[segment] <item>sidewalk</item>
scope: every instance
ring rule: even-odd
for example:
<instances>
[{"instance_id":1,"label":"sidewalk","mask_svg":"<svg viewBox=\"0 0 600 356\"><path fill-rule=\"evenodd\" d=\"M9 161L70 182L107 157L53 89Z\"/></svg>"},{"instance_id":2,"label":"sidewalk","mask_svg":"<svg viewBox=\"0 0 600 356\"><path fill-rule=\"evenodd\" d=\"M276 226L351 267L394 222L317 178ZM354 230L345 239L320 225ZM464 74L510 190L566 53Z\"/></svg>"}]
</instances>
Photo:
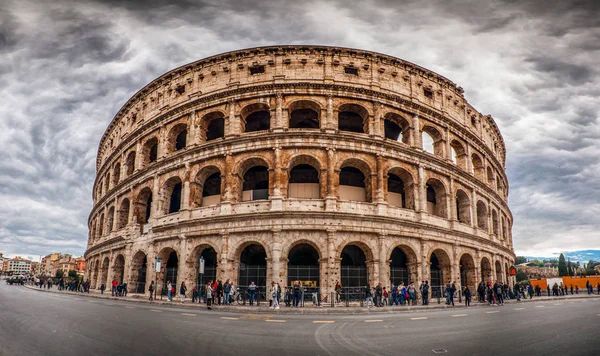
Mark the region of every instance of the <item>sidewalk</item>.
<instances>
[{"instance_id":1,"label":"sidewalk","mask_svg":"<svg viewBox=\"0 0 600 356\"><path fill-rule=\"evenodd\" d=\"M248 314L256 313L261 314L357 314L382 313L393 313L417 311L465 308L464 303L460 304L455 299L455 307L444 305L445 299L440 299L441 303L437 305L437 298L430 300L430 305L402 306L385 307L377 308L373 307L369 308L357 306L351 306L347 307L342 303L332 308L329 303L320 307L314 307L310 302L306 307L294 308L282 306L281 309L276 310L268 308L268 302L261 302L261 306L235 305L229 305L225 306L213 305L212 310L217 311ZM94 290L87 294L63 291L58 291L56 287L50 290L27 285L25 285L25 288L41 292L78 296L82 297L112 300L119 300L127 302L161 306L162 307L170 307L196 309L206 310L206 304L192 303L190 298L182 304L178 298L173 298L173 302L168 302L165 297L152 302L148 300L148 295L130 294L126 297L115 297L111 296L110 292L103 294ZM505 304L514 305L531 302L548 301L557 301L581 299L591 299L600 298L600 295L596 294L589 295L581 293L577 295L571 295L556 297L550 297L544 296L531 299L521 299L521 301L511 300L506 301ZM486 303L481 303L473 301L470 307L491 307Z\"/></svg>"}]
</instances>

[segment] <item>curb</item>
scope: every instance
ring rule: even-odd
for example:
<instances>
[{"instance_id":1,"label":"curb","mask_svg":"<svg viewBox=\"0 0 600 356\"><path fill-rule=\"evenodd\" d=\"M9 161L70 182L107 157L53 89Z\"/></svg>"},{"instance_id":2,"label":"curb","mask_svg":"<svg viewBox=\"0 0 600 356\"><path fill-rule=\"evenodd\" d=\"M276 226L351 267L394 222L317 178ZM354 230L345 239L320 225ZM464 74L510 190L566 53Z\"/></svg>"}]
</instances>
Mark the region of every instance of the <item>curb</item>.
<instances>
[{"instance_id":1,"label":"curb","mask_svg":"<svg viewBox=\"0 0 600 356\"><path fill-rule=\"evenodd\" d=\"M405 313L418 311L456 309L462 309L467 308L462 304L457 303L454 307L443 304L426 306L400 306L396 307L368 308L354 306L348 307L324 307L316 308L312 307L298 308L287 308L275 310L264 307L234 306L235 307L213 305L212 311L217 311L241 314L268 314L279 315L288 314L292 315L311 314L319 315L338 314L347 314L351 315L360 314L388 314ZM78 296L84 298L91 298L109 300L116 300L131 303L140 303L148 305L157 305L163 307L168 307L207 310L205 304L191 303L186 303L159 301L150 301L144 297L120 297L106 296L54 290L41 289L31 286L25 285L24 287L31 290L57 294ZM595 299L600 298L600 295L596 296L576 295L567 297L542 297L546 299L523 299L519 302L514 300L507 301L508 305L533 302L547 302L562 301L576 299ZM488 307L487 303L472 302L471 307Z\"/></svg>"}]
</instances>

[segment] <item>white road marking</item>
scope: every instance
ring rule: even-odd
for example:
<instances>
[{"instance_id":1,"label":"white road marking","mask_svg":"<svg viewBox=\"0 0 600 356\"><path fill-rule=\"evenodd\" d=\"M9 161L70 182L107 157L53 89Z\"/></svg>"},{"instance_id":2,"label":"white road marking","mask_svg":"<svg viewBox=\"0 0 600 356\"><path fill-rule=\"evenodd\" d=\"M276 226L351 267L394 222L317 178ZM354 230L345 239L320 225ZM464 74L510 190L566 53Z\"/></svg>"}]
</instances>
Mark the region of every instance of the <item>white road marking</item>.
<instances>
[{"instance_id":1,"label":"white road marking","mask_svg":"<svg viewBox=\"0 0 600 356\"><path fill-rule=\"evenodd\" d=\"M515 308L515 310L525 310L525 308Z\"/></svg>"},{"instance_id":2,"label":"white road marking","mask_svg":"<svg viewBox=\"0 0 600 356\"><path fill-rule=\"evenodd\" d=\"M151 309L150 310L150 311L159 313L163 312L161 310Z\"/></svg>"},{"instance_id":3,"label":"white road marking","mask_svg":"<svg viewBox=\"0 0 600 356\"><path fill-rule=\"evenodd\" d=\"M186 313L181 313L181 315L188 316L195 316L198 314Z\"/></svg>"},{"instance_id":4,"label":"white road marking","mask_svg":"<svg viewBox=\"0 0 600 356\"><path fill-rule=\"evenodd\" d=\"M383 320L365 320L365 322L369 323L376 322L383 322Z\"/></svg>"},{"instance_id":5,"label":"white road marking","mask_svg":"<svg viewBox=\"0 0 600 356\"><path fill-rule=\"evenodd\" d=\"M489 311L485 313L488 313L486 314L498 313L501 311Z\"/></svg>"},{"instance_id":6,"label":"white road marking","mask_svg":"<svg viewBox=\"0 0 600 356\"><path fill-rule=\"evenodd\" d=\"M535 307L540 308L546 307L542 305L539 305Z\"/></svg>"},{"instance_id":7,"label":"white road marking","mask_svg":"<svg viewBox=\"0 0 600 356\"><path fill-rule=\"evenodd\" d=\"M221 319L230 320L237 320L240 318L230 317L221 317Z\"/></svg>"},{"instance_id":8,"label":"white road marking","mask_svg":"<svg viewBox=\"0 0 600 356\"><path fill-rule=\"evenodd\" d=\"M467 314L455 314L457 315L452 315L452 317L461 317L469 315Z\"/></svg>"},{"instance_id":9,"label":"white road marking","mask_svg":"<svg viewBox=\"0 0 600 356\"><path fill-rule=\"evenodd\" d=\"M125 306L125 308L130 309L135 309L135 307L131 306Z\"/></svg>"},{"instance_id":10,"label":"white road marking","mask_svg":"<svg viewBox=\"0 0 600 356\"><path fill-rule=\"evenodd\" d=\"M332 320L317 320L313 321L313 323L333 323L336 321Z\"/></svg>"},{"instance_id":11,"label":"white road marking","mask_svg":"<svg viewBox=\"0 0 600 356\"><path fill-rule=\"evenodd\" d=\"M284 323L286 322L286 320L276 319L268 319L264 321L269 322Z\"/></svg>"},{"instance_id":12,"label":"white road marking","mask_svg":"<svg viewBox=\"0 0 600 356\"><path fill-rule=\"evenodd\" d=\"M415 318L410 318L410 320L425 320L429 318L426 317L413 317Z\"/></svg>"}]
</instances>

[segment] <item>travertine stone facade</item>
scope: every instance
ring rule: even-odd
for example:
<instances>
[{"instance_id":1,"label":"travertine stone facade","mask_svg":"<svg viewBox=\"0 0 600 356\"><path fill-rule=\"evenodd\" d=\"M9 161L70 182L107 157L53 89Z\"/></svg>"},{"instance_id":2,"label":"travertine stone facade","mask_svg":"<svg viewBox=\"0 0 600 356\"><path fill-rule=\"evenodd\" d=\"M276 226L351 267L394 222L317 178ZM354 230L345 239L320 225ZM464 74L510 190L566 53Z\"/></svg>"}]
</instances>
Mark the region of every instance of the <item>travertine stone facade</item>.
<instances>
[{"instance_id":1,"label":"travertine stone facade","mask_svg":"<svg viewBox=\"0 0 600 356\"><path fill-rule=\"evenodd\" d=\"M176 281L195 286L199 255L208 248L213 248L217 279L237 281L253 262L244 261L243 252L250 245L264 251L266 281L287 281L291 249L301 245L316 252L320 291L330 293L344 265L365 264L368 283L390 285L390 266L402 259L398 268L406 270L411 281L431 280L440 271L438 284L454 281L472 286L482 280L508 280L508 268L514 261L511 233L513 219L507 204L508 182L505 173L505 144L492 116L481 114L465 101L462 89L442 76L408 62L378 53L342 48L310 46L260 47L222 54L182 66L161 76L134 95L118 112L100 141L93 194L94 206L89 218L89 242L85 257L93 288L114 278L128 280L130 292L144 291L144 281L164 280L167 264L177 271ZM156 277L152 266L156 257L162 259L162 270ZM403 257L392 260L393 249L399 248ZM356 245L364 256L344 249Z\"/></svg>"}]
</instances>

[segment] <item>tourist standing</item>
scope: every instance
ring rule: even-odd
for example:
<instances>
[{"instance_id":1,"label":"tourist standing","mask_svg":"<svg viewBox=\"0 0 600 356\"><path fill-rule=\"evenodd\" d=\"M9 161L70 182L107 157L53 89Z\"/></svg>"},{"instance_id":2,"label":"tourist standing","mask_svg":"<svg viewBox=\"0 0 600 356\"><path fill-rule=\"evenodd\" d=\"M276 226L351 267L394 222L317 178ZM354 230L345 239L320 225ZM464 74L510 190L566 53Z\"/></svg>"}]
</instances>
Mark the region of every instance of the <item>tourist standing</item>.
<instances>
[{"instance_id":1,"label":"tourist standing","mask_svg":"<svg viewBox=\"0 0 600 356\"><path fill-rule=\"evenodd\" d=\"M167 281L167 298L170 303L172 300L172 285L170 281Z\"/></svg>"},{"instance_id":2,"label":"tourist standing","mask_svg":"<svg viewBox=\"0 0 600 356\"><path fill-rule=\"evenodd\" d=\"M342 283L341 285L340 281L336 281L335 289L336 297L336 303L340 303L341 296L342 290Z\"/></svg>"},{"instance_id":3,"label":"tourist standing","mask_svg":"<svg viewBox=\"0 0 600 356\"><path fill-rule=\"evenodd\" d=\"M300 290L299 281L294 281L293 290L293 306L294 308L298 308L299 303L300 299L300 295L301 291Z\"/></svg>"},{"instance_id":4,"label":"tourist standing","mask_svg":"<svg viewBox=\"0 0 600 356\"><path fill-rule=\"evenodd\" d=\"M274 281L272 281L271 286L271 293L272 303L270 307L272 309L279 309L279 302L277 298L278 292L278 288Z\"/></svg>"},{"instance_id":5,"label":"tourist standing","mask_svg":"<svg viewBox=\"0 0 600 356\"><path fill-rule=\"evenodd\" d=\"M185 295L187 291L187 286L186 288L185 282L182 282L180 286L180 297L182 305L184 303Z\"/></svg>"},{"instance_id":6,"label":"tourist standing","mask_svg":"<svg viewBox=\"0 0 600 356\"><path fill-rule=\"evenodd\" d=\"M416 288L413 281L411 281L410 284L407 289L411 303L412 305L416 305Z\"/></svg>"},{"instance_id":7,"label":"tourist standing","mask_svg":"<svg viewBox=\"0 0 600 356\"><path fill-rule=\"evenodd\" d=\"M372 292L370 286L367 284L365 288L365 299L367 308L369 308L369 301L373 307L374 305L373 301Z\"/></svg>"},{"instance_id":8,"label":"tourist standing","mask_svg":"<svg viewBox=\"0 0 600 356\"><path fill-rule=\"evenodd\" d=\"M211 309L212 299L213 290L212 285L212 281L211 281L207 284L206 289L207 307L207 309Z\"/></svg>"},{"instance_id":9,"label":"tourist standing","mask_svg":"<svg viewBox=\"0 0 600 356\"><path fill-rule=\"evenodd\" d=\"M151 281L151 283L148 289L149 291L149 301L153 301L154 282L155 281Z\"/></svg>"},{"instance_id":10,"label":"tourist standing","mask_svg":"<svg viewBox=\"0 0 600 356\"><path fill-rule=\"evenodd\" d=\"M252 281L248 287L249 303L250 307L254 305L255 298L256 288L257 287L253 281Z\"/></svg>"},{"instance_id":11,"label":"tourist standing","mask_svg":"<svg viewBox=\"0 0 600 356\"><path fill-rule=\"evenodd\" d=\"M466 307L470 307L471 297L471 292L468 287L469 286L465 286L463 289L463 295L465 299L465 305Z\"/></svg>"},{"instance_id":12,"label":"tourist standing","mask_svg":"<svg viewBox=\"0 0 600 356\"><path fill-rule=\"evenodd\" d=\"M430 290L428 279L423 286L422 291L422 301L423 305L428 305L429 303L429 288Z\"/></svg>"}]
</instances>

